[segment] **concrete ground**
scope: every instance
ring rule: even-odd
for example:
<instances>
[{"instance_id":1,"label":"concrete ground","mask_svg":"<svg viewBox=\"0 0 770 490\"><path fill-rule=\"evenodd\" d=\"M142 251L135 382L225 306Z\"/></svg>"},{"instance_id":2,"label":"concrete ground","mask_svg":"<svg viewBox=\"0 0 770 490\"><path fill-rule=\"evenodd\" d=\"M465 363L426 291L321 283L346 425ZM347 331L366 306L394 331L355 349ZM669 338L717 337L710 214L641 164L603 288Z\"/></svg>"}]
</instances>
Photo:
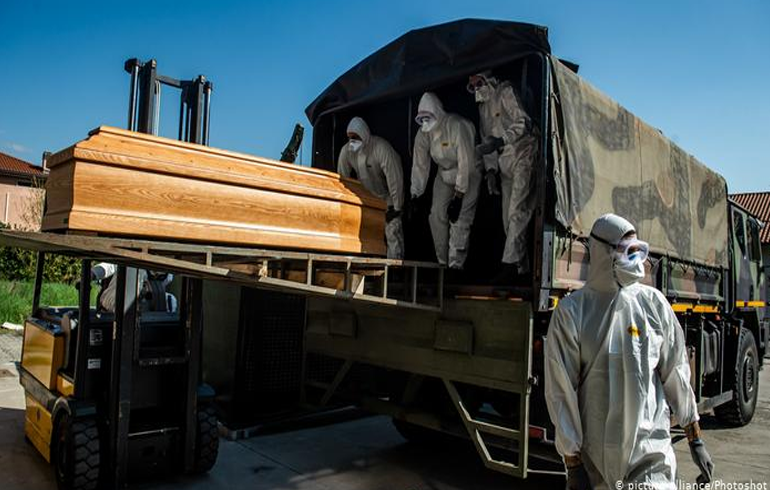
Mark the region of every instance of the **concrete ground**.
<instances>
[{"instance_id":1,"label":"concrete ground","mask_svg":"<svg viewBox=\"0 0 770 490\"><path fill-rule=\"evenodd\" d=\"M267 435L236 442L222 440L218 462L209 474L199 477L178 477L159 482L134 483L130 488L146 490L188 489L259 490L446 490L563 488L563 478L536 475L520 481L484 469L470 445L456 444L431 452L405 442L385 417L369 417L337 424ZM760 397L755 418L749 426L738 429L720 428L711 417L704 417L704 438L716 465L716 477L725 482L770 482L770 374L763 372L761 378ZM13 363L0 366L0 485L4 490L55 489L51 468L23 438L23 395ZM682 482L694 482L697 473L684 440L675 443Z\"/></svg>"}]
</instances>

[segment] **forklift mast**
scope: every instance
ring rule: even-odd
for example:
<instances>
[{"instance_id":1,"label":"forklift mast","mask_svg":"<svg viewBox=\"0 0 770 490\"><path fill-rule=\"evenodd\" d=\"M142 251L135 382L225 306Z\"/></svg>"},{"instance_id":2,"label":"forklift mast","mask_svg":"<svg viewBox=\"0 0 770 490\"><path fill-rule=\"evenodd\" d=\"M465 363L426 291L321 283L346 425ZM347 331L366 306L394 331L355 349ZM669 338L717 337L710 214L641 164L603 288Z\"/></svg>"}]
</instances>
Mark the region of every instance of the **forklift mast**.
<instances>
[{"instance_id":1,"label":"forklift mast","mask_svg":"<svg viewBox=\"0 0 770 490\"><path fill-rule=\"evenodd\" d=\"M189 81L179 80L159 74L157 68L157 62L154 58L144 63L135 57L125 61L124 69L131 75L128 115L128 130L158 135L160 123L161 85L173 87L181 90L179 115L178 140L205 145L209 145L209 132L211 93L214 86L202 74Z\"/></svg>"}]
</instances>

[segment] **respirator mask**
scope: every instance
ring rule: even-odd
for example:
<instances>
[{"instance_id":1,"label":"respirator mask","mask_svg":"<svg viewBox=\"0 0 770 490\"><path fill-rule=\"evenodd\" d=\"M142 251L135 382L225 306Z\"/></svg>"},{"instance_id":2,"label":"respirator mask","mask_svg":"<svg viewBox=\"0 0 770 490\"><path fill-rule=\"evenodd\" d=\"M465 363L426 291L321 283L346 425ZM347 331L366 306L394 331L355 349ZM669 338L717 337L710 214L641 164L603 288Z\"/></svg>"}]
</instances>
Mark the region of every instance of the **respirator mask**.
<instances>
[{"instance_id":1,"label":"respirator mask","mask_svg":"<svg viewBox=\"0 0 770 490\"><path fill-rule=\"evenodd\" d=\"M619 285L623 287L639 282L645 277L645 269L644 265L649 255L649 244L643 241L636 239L627 239L621 241L612 253L613 255L613 273Z\"/></svg>"}]
</instances>

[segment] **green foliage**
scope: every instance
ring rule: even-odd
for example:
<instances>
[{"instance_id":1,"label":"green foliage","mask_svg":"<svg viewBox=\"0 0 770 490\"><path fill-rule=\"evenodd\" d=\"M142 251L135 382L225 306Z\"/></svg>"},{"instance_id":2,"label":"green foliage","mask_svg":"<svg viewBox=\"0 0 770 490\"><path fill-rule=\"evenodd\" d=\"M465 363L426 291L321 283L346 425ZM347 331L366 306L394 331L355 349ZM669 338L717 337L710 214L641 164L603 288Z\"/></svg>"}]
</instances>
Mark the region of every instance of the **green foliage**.
<instances>
[{"instance_id":1,"label":"green foliage","mask_svg":"<svg viewBox=\"0 0 770 490\"><path fill-rule=\"evenodd\" d=\"M25 318L32 313L33 282L22 282L0 281L0 324L7 322L22 324ZM72 285L51 283L44 283L41 292L41 305L52 306L78 306L78 292Z\"/></svg>"},{"instance_id":2,"label":"green foliage","mask_svg":"<svg viewBox=\"0 0 770 490\"><path fill-rule=\"evenodd\" d=\"M37 259L37 253L33 251L11 247L0 247L0 280L23 281L34 281ZM44 272L45 279L52 282L73 284L80 278L80 261L74 258L53 254L47 254ZM0 222L0 229L7 228L5 224Z\"/></svg>"},{"instance_id":3,"label":"green foliage","mask_svg":"<svg viewBox=\"0 0 770 490\"><path fill-rule=\"evenodd\" d=\"M0 247L0 279L16 281L34 281L37 259L37 253L30 250L8 247ZM73 284L77 281L80 275L80 261L74 258L53 254L47 254L44 270L44 277L46 281Z\"/></svg>"}]
</instances>

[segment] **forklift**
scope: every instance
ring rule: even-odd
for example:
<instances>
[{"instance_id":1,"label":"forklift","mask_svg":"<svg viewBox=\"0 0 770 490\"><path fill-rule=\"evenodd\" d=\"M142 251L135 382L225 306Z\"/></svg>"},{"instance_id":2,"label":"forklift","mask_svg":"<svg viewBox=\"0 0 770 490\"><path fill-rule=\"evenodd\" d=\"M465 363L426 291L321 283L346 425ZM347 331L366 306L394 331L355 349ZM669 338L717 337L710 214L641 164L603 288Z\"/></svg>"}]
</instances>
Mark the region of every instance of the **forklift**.
<instances>
[{"instance_id":1,"label":"forklift","mask_svg":"<svg viewBox=\"0 0 770 490\"><path fill-rule=\"evenodd\" d=\"M211 470L218 456L219 430L212 389L201 382L202 319L201 314L202 279L182 276L176 311L146 305L166 303L151 296L166 293L163 288L149 287L140 263L113 257L118 265L114 277L115 304L113 312L100 306L92 293L92 260L112 260L103 254L80 253L81 269L77 307L47 307L40 304L46 254L45 250L38 252L32 314L25 322L20 377L26 399L25 436L52 466L60 490L93 490L101 488L123 488L129 480L158 476L172 472L201 473ZM179 130L179 139L207 145L211 84L202 75L190 81L181 81L158 75L155 59L145 63L131 58L124 67L131 75L128 129L157 134L161 84L182 90Z\"/></svg>"}]
</instances>

